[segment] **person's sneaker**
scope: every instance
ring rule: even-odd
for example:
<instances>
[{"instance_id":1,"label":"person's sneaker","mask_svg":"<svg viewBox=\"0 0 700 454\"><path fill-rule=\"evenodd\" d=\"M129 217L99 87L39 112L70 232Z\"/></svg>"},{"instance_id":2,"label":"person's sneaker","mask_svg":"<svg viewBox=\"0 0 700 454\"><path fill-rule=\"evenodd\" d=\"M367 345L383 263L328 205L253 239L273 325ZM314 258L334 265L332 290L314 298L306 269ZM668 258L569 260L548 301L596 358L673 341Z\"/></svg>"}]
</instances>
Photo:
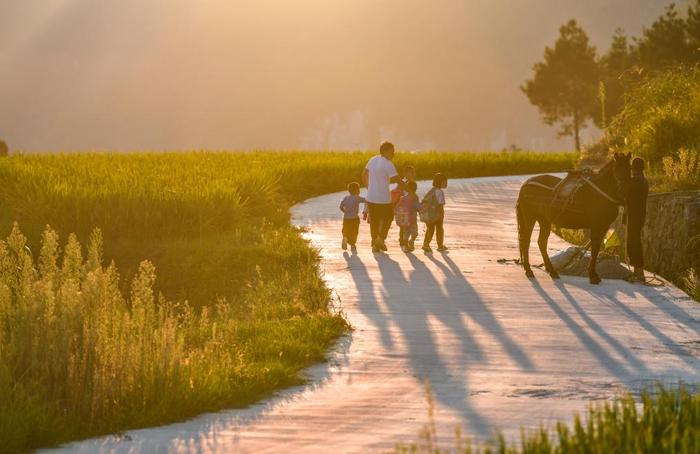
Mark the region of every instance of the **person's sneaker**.
<instances>
[{"instance_id":1,"label":"person's sneaker","mask_svg":"<svg viewBox=\"0 0 700 454\"><path fill-rule=\"evenodd\" d=\"M341 243L341 248L344 250L346 250L348 245L346 236L345 238L344 236Z\"/></svg>"},{"instance_id":2,"label":"person's sneaker","mask_svg":"<svg viewBox=\"0 0 700 454\"><path fill-rule=\"evenodd\" d=\"M410 241L408 245L409 251L411 251L411 252L415 250L415 243L412 241Z\"/></svg>"},{"instance_id":3,"label":"person's sneaker","mask_svg":"<svg viewBox=\"0 0 700 454\"><path fill-rule=\"evenodd\" d=\"M448 247L447 247L443 245L437 248L437 251L442 252L444 252L448 250Z\"/></svg>"},{"instance_id":4,"label":"person's sneaker","mask_svg":"<svg viewBox=\"0 0 700 454\"><path fill-rule=\"evenodd\" d=\"M387 249L385 242L383 239L376 239L374 243L377 248L383 251L386 251Z\"/></svg>"},{"instance_id":5,"label":"person's sneaker","mask_svg":"<svg viewBox=\"0 0 700 454\"><path fill-rule=\"evenodd\" d=\"M352 253L357 253L357 246L354 244L353 243L350 247Z\"/></svg>"},{"instance_id":6,"label":"person's sneaker","mask_svg":"<svg viewBox=\"0 0 700 454\"><path fill-rule=\"evenodd\" d=\"M432 251L431 247L428 245L423 245L422 250L428 253L431 253Z\"/></svg>"},{"instance_id":7,"label":"person's sneaker","mask_svg":"<svg viewBox=\"0 0 700 454\"><path fill-rule=\"evenodd\" d=\"M401 245L401 250L405 253L409 252L410 250L408 246L406 245Z\"/></svg>"}]
</instances>

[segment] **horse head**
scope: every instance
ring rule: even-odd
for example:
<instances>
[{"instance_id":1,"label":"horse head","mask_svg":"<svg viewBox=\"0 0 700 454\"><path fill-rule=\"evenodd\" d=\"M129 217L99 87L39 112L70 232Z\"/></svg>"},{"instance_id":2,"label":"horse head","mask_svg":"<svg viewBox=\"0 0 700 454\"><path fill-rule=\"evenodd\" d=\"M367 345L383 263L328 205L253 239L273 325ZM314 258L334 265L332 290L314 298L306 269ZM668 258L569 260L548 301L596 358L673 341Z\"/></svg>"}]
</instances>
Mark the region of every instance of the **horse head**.
<instances>
[{"instance_id":1,"label":"horse head","mask_svg":"<svg viewBox=\"0 0 700 454\"><path fill-rule=\"evenodd\" d=\"M627 191L631 178L631 153L619 153L615 152L613 158L614 163L613 174L617 188L617 199L621 201L625 199Z\"/></svg>"}]
</instances>

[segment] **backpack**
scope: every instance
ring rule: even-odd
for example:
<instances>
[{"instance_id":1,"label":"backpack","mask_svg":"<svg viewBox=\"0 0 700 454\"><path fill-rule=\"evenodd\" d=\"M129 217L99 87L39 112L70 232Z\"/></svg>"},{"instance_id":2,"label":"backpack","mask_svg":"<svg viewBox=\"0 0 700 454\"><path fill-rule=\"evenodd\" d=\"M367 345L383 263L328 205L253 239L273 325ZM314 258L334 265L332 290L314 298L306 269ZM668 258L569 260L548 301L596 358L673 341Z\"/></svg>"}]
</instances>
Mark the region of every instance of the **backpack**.
<instances>
[{"instance_id":1,"label":"backpack","mask_svg":"<svg viewBox=\"0 0 700 454\"><path fill-rule=\"evenodd\" d=\"M398 185L397 187L390 191L391 198L391 202L394 207L396 207L401 198L404 196L404 191Z\"/></svg>"},{"instance_id":2,"label":"backpack","mask_svg":"<svg viewBox=\"0 0 700 454\"><path fill-rule=\"evenodd\" d=\"M440 215L440 207L437 198L435 194L435 188L432 188L424 197L421 203L421 207L419 213L420 220L425 223L431 223L435 222L439 219Z\"/></svg>"},{"instance_id":3,"label":"backpack","mask_svg":"<svg viewBox=\"0 0 700 454\"><path fill-rule=\"evenodd\" d=\"M396 224L400 227L409 227L411 224L411 208L411 204L414 202L408 196L404 196L397 204L395 208L395 218Z\"/></svg>"}]
</instances>

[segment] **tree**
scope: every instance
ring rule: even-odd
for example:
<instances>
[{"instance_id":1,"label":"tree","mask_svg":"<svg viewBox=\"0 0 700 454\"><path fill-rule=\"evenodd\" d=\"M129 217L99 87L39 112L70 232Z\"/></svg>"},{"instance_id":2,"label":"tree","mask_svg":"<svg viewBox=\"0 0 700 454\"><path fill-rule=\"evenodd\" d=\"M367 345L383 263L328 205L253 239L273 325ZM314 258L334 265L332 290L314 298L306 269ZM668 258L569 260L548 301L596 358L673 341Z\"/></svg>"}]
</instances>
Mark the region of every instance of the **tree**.
<instances>
[{"instance_id":1,"label":"tree","mask_svg":"<svg viewBox=\"0 0 700 454\"><path fill-rule=\"evenodd\" d=\"M695 6L690 6L688 10L688 16L686 22L686 30L690 51L695 62L700 61L700 0L696 0Z\"/></svg>"},{"instance_id":2,"label":"tree","mask_svg":"<svg viewBox=\"0 0 700 454\"><path fill-rule=\"evenodd\" d=\"M687 31L688 27L685 20L679 16L675 4L671 3L665 10L664 14L655 21L650 28L644 28L642 37L636 40L640 63L646 69L654 70L685 63L693 63L697 61L689 41Z\"/></svg>"},{"instance_id":3,"label":"tree","mask_svg":"<svg viewBox=\"0 0 700 454\"><path fill-rule=\"evenodd\" d=\"M537 106L544 122L548 125L560 124L559 136L574 136L576 151L581 152L580 131L585 126L588 119L594 118L595 112L599 110L597 98L599 79L599 70L596 60L596 49L589 44L589 38L573 19L559 29L560 35L553 48L545 47L544 60L534 65L534 78L525 82L521 88L533 105Z\"/></svg>"},{"instance_id":4,"label":"tree","mask_svg":"<svg viewBox=\"0 0 700 454\"><path fill-rule=\"evenodd\" d=\"M0 140L0 157L8 156L9 152L9 149L5 141Z\"/></svg>"},{"instance_id":5,"label":"tree","mask_svg":"<svg viewBox=\"0 0 700 454\"><path fill-rule=\"evenodd\" d=\"M605 88L605 102L604 107L605 113L608 119L617 114L622 108L624 101L624 94L627 89L629 81L637 79L638 71L636 53L633 47L629 45L627 37L621 29L617 29L612 39L610 48L606 54L602 56L599 62L602 82ZM596 115L594 118L597 124L601 126L600 118Z\"/></svg>"}]
</instances>

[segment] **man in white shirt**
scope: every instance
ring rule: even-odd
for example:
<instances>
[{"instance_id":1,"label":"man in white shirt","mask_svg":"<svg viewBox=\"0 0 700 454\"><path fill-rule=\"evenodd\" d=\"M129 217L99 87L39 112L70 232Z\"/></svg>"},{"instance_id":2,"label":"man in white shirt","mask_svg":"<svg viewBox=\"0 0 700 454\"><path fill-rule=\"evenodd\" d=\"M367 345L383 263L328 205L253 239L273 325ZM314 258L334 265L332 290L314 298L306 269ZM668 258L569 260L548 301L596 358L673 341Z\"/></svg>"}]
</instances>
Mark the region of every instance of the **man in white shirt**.
<instances>
[{"instance_id":1,"label":"man in white shirt","mask_svg":"<svg viewBox=\"0 0 700 454\"><path fill-rule=\"evenodd\" d=\"M370 220L370 227L372 239L372 252L387 251L385 242L394 215L391 200L390 187L391 183L403 184L392 161L395 153L394 144L385 141L380 148L380 154L371 158L362 173L363 180L368 189L366 197Z\"/></svg>"}]
</instances>

